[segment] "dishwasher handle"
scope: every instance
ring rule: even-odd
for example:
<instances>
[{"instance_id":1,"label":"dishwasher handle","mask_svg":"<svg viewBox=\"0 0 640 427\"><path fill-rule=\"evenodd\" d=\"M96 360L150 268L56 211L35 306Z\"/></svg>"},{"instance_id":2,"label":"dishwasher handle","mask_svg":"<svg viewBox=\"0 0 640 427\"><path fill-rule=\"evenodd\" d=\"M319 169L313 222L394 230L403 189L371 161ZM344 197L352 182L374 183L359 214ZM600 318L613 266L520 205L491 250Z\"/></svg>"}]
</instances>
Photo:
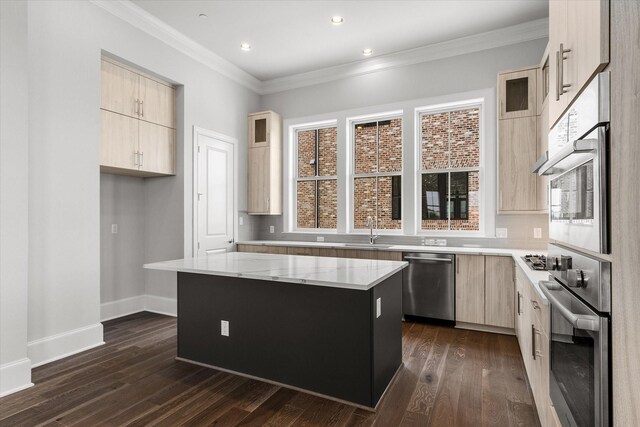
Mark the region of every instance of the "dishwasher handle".
<instances>
[{"instance_id":1,"label":"dishwasher handle","mask_svg":"<svg viewBox=\"0 0 640 427\"><path fill-rule=\"evenodd\" d=\"M405 255L404 260L409 260L422 261L435 262L452 263L453 260L450 258L427 257L410 256L406 256Z\"/></svg>"}]
</instances>

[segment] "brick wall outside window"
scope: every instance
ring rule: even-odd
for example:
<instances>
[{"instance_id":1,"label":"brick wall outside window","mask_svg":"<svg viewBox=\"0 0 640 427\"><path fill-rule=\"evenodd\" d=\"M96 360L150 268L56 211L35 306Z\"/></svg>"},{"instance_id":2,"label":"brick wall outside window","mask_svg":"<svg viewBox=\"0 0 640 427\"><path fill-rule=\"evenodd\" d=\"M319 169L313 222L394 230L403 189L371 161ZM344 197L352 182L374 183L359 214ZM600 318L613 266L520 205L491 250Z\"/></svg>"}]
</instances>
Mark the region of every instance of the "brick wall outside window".
<instances>
[{"instance_id":1,"label":"brick wall outside window","mask_svg":"<svg viewBox=\"0 0 640 427\"><path fill-rule=\"evenodd\" d=\"M421 130L422 166L424 173L435 173L434 169L438 169L440 173L455 174L457 168L480 168L480 151L479 136L480 112L479 108L468 108L445 112L422 114L421 119ZM422 218L421 225L422 230L446 230L477 231L480 227L480 203L479 199L480 183L479 171L467 170L468 176L464 188L451 188L452 195L446 194L440 198L441 204L440 208L446 219ZM456 191L465 193L466 219L454 218L452 206Z\"/></svg>"},{"instance_id":2,"label":"brick wall outside window","mask_svg":"<svg viewBox=\"0 0 640 427\"><path fill-rule=\"evenodd\" d=\"M367 216L376 219L376 227L380 229L402 229L402 219L394 219L392 205L392 177L383 175L402 172L402 118L395 118L389 120L373 121L368 123L358 124L354 126L354 192L353 196L354 206L354 229L360 229L367 228ZM373 177L359 177L360 174L377 174Z\"/></svg>"},{"instance_id":3,"label":"brick wall outside window","mask_svg":"<svg viewBox=\"0 0 640 427\"><path fill-rule=\"evenodd\" d=\"M297 159L296 208L296 224L299 229L313 229L318 228L335 229L337 225L337 181L334 177L338 174L336 170L337 160L337 127L314 129L296 131Z\"/></svg>"}]
</instances>

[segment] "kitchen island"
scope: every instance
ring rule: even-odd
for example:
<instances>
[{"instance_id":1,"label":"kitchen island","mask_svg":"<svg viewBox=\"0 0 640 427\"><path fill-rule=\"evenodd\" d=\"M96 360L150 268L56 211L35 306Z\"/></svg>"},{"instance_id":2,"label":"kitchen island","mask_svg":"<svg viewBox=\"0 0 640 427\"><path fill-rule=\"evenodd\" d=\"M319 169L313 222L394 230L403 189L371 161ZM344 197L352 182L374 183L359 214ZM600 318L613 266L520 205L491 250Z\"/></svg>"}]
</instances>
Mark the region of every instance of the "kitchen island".
<instances>
[{"instance_id":1,"label":"kitchen island","mask_svg":"<svg viewBox=\"0 0 640 427\"><path fill-rule=\"evenodd\" d=\"M178 335L177 358L183 360L305 391L366 408L375 408L398 370L402 364L402 300L402 272L406 262L356 259L316 257L232 252L202 257L146 264L145 268L178 272Z\"/></svg>"}]
</instances>

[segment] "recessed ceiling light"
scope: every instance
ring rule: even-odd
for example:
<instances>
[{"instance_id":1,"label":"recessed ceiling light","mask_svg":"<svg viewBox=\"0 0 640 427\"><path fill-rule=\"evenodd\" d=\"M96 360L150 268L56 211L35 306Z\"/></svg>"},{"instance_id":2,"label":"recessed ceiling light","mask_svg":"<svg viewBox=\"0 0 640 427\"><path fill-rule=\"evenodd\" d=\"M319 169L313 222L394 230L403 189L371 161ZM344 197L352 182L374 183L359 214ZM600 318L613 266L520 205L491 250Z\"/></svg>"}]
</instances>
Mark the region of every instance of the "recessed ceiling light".
<instances>
[{"instance_id":1,"label":"recessed ceiling light","mask_svg":"<svg viewBox=\"0 0 640 427\"><path fill-rule=\"evenodd\" d=\"M208 15L204 13L200 13L198 16L203 19L209 18L208 17Z\"/></svg>"},{"instance_id":2,"label":"recessed ceiling light","mask_svg":"<svg viewBox=\"0 0 640 427\"><path fill-rule=\"evenodd\" d=\"M330 21L333 25L339 25L343 23L344 21L343 17L339 16L333 16Z\"/></svg>"},{"instance_id":3,"label":"recessed ceiling light","mask_svg":"<svg viewBox=\"0 0 640 427\"><path fill-rule=\"evenodd\" d=\"M248 43L241 43L240 48L244 51L250 51L251 49L251 45Z\"/></svg>"},{"instance_id":4,"label":"recessed ceiling light","mask_svg":"<svg viewBox=\"0 0 640 427\"><path fill-rule=\"evenodd\" d=\"M373 50L369 48L365 48L367 49L363 49L362 54L365 56L371 56L373 54Z\"/></svg>"}]
</instances>

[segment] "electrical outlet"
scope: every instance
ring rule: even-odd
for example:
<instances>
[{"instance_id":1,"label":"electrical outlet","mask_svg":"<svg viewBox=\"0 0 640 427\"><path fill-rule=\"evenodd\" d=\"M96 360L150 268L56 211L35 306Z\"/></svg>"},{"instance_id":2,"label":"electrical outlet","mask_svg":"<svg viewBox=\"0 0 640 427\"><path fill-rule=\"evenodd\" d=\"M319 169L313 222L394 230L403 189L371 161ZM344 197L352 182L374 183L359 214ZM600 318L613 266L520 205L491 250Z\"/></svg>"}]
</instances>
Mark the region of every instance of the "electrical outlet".
<instances>
[{"instance_id":1,"label":"electrical outlet","mask_svg":"<svg viewBox=\"0 0 640 427\"><path fill-rule=\"evenodd\" d=\"M423 244L424 245L430 246L434 246L436 244L436 240L434 239L424 239Z\"/></svg>"},{"instance_id":2,"label":"electrical outlet","mask_svg":"<svg viewBox=\"0 0 640 427\"><path fill-rule=\"evenodd\" d=\"M112 224L111 226L111 230L112 234L117 234L118 232L118 225L116 224Z\"/></svg>"},{"instance_id":3,"label":"electrical outlet","mask_svg":"<svg viewBox=\"0 0 640 427\"><path fill-rule=\"evenodd\" d=\"M275 233L275 226L273 225L272 224L269 228L269 230L271 234Z\"/></svg>"},{"instance_id":4,"label":"electrical outlet","mask_svg":"<svg viewBox=\"0 0 640 427\"><path fill-rule=\"evenodd\" d=\"M436 239L435 241L435 245L438 246L446 246L447 242L447 240L445 239Z\"/></svg>"},{"instance_id":5,"label":"electrical outlet","mask_svg":"<svg viewBox=\"0 0 640 427\"><path fill-rule=\"evenodd\" d=\"M318 236L316 237L317 241L318 242L324 242L325 240L324 236Z\"/></svg>"},{"instance_id":6,"label":"electrical outlet","mask_svg":"<svg viewBox=\"0 0 640 427\"><path fill-rule=\"evenodd\" d=\"M244 220L243 216L239 216L239 224L240 226L244 225Z\"/></svg>"},{"instance_id":7,"label":"electrical outlet","mask_svg":"<svg viewBox=\"0 0 640 427\"><path fill-rule=\"evenodd\" d=\"M224 336L229 336L229 321L223 320L221 320L221 335Z\"/></svg>"},{"instance_id":8,"label":"electrical outlet","mask_svg":"<svg viewBox=\"0 0 640 427\"><path fill-rule=\"evenodd\" d=\"M542 237L542 232L541 228L534 228L533 231L533 235L535 239L541 239Z\"/></svg>"},{"instance_id":9,"label":"electrical outlet","mask_svg":"<svg viewBox=\"0 0 640 427\"><path fill-rule=\"evenodd\" d=\"M496 228L496 237L499 238L507 238L508 236L508 229L506 228Z\"/></svg>"},{"instance_id":10,"label":"electrical outlet","mask_svg":"<svg viewBox=\"0 0 640 427\"><path fill-rule=\"evenodd\" d=\"M379 318L381 315L381 298L377 298L376 303L376 318Z\"/></svg>"}]
</instances>

